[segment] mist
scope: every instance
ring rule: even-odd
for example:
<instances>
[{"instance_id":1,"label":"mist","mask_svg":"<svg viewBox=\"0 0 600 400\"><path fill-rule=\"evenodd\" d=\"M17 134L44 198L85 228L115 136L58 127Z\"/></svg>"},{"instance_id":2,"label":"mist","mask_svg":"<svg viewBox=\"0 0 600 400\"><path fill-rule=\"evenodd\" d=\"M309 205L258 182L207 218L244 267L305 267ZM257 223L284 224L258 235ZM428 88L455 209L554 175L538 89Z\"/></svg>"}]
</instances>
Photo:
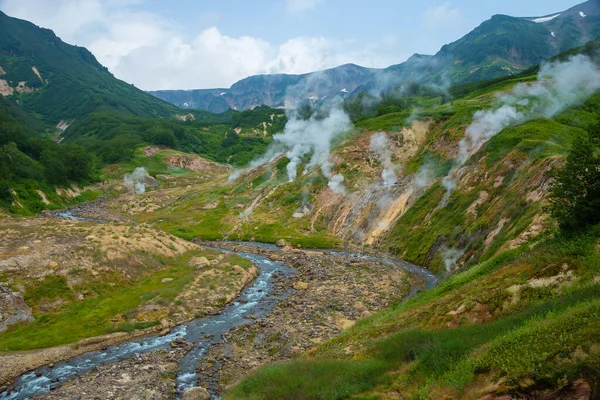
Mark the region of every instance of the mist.
<instances>
[{"instance_id":1,"label":"mist","mask_svg":"<svg viewBox=\"0 0 600 400\"><path fill-rule=\"evenodd\" d=\"M145 177L148 175L148 171L143 167L138 167L130 174L125 174L123 178L125 185L133 189L136 194L140 194L145 193L146 189L144 182Z\"/></svg>"},{"instance_id":2,"label":"mist","mask_svg":"<svg viewBox=\"0 0 600 400\"><path fill-rule=\"evenodd\" d=\"M565 62L553 62L542 65L536 82L518 84L511 93L497 97L493 103L491 109L477 111L474 115L473 122L466 129L465 136L459 143L458 157L453 168L443 182L443 186L447 189L448 195L456 187L455 172L491 138L506 128L524 123L539 118L550 118L570 107L580 105L595 92L600 89L600 72L595 64L586 56L578 55L570 58Z\"/></svg>"},{"instance_id":3,"label":"mist","mask_svg":"<svg viewBox=\"0 0 600 400\"><path fill-rule=\"evenodd\" d=\"M371 136L370 141L370 147L377 155L383 167L381 175L383 183L386 187L392 187L397 181L396 167L392 161L392 154L388 137L385 132L379 132Z\"/></svg>"}]
</instances>

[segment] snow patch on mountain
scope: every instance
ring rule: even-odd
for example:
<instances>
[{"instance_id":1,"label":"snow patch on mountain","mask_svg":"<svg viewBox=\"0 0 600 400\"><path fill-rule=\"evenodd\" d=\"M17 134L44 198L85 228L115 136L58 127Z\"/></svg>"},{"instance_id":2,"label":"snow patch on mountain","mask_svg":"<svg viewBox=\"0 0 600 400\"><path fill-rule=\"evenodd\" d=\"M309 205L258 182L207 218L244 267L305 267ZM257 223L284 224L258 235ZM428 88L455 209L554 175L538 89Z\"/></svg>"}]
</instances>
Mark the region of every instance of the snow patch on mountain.
<instances>
[{"instance_id":1,"label":"snow patch on mountain","mask_svg":"<svg viewBox=\"0 0 600 400\"><path fill-rule=\"evenodd\" d=\"M552 20L560 16L562 14L555 14L557 15L547 17L543 17L534 19L532 21L536 23L544 23Z\"/></svg>"}]
</instances>

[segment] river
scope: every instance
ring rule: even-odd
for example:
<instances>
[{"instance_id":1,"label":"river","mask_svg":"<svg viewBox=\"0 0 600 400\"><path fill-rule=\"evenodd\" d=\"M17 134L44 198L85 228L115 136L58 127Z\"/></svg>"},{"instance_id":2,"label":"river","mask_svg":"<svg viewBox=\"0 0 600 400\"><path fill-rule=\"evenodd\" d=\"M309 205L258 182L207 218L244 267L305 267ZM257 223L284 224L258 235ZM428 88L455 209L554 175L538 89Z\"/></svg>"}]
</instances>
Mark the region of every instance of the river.
<instances>
[{"instance_id":1,"label":"river","mask_svg":"<svg viewBox=\"0 0 600 400\"><path fill-rule=\"evenodd\" d=\"M22 375L13 384L10 391L0 393L0 400L19 400L46 393L65 382L98 366L115 362L147 352L168 348L172 341L183 338L194 346L180 361L177 378L177 391L179 396L187 389L198 385L196 369L200 360L212 345L221 342L223 334L235 327L251 322L255 318L267 315L277 302L289 294L289 292L278 295L274 293L273 278L278 273L288 277L295 273L294 269L280 262L271 260L265 256L243 252L225 250L217 247L212 248L231 254L236 254L253 262L259 268L259 274L252 284L246 287L238 298L224 308L221 314L197 319L173 328L169 334L162 336L155 334L150 335L109 347L101 351L90 352L65 361L56 363L52 368L46 366ZM429 271L401 260L347 252L328 250L313 250L323 252L336 256L370 260L398 267L423 279L425 288L434 287L438 281L437 277ZM224 242L230 244L241 244L269 251L280 251L276 245L250 242ZM60 218L83 220L67 212L56 216ZM413 287L408 297L414 296L418 292L418 288Z\"/></svg>"}]
</instances>

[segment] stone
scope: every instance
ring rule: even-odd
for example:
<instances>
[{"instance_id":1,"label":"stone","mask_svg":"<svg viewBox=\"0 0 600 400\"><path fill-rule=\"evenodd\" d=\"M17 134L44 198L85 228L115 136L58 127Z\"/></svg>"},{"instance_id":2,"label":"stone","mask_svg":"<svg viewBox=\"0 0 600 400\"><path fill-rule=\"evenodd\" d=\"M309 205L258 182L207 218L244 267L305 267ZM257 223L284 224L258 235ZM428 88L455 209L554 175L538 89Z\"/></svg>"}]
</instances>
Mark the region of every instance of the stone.
<instances>
[{"instance_id":1,"label":"stone","mask_svg":"<svg viewBox=\"0 0 600 400\"><path fill-rule=\"evenodd\" d=\"M185 391L182 397L182 400L210 400L211 398L210 394L209 393L205 388L201 387L195 387Z\"/></svg>"},{"instance_id":2,"label":"stone","mask_svg":"<svg viewBox=\"0 0 600 400\"><path fill-rule=\"evenodd\" d=\"M193 257L189 264L191 266L198 268L203 268L211 265L211 262L205 257Z\"/></svg>"},{"instance_id":3,"label":"stone","mask_svg":"<svg viewBox=\"0 0 600 400\"><path fill-rule=\"evenodd\" d=\"M20 292L13 292L7 283L0 282L0 314L4 317L0 321L0 332L4 331L11 325L23 322L28 323L34 321L32 310L25 302Z\"/></svg>"},{"instance_id":4,"label":"stone","mask_svg":"<svg viewBox=\"0 0 600 400\"><path fill-rule=\"evenodd\" d=\"M159 334L159 337L163 337L167 335L171 332L171 329L167 328L162 330L161 330Z\"/></svg>"},{"instance_id":5,"label":"stone","mask_svg":"<svg viewBox=\"0 0 600 400\"><path fill-rule=\"evenodd\" d=\"M166 283L170 282L174 280L173 278L165 278L161 280L161 283Z\"/></svg>"},{"instance_id":6,"label":"stone","mask_svg":"<svg viewBox=\"0 0 600 400\"><path fill-rule=\"evenodd\" d=\"M55 270L53 269L57 269L59 265L57 262L53 261L49 263L49 268Z\"/></svg>"},{"instance_id":7,"label":"stone","mask_svg":"<svg viewBox=\"0 0 600 400\"><path fill-rule=\"evenodd\" d=\"M305 282L296 282L294 285L294 289L299 290L308 290L309 286L309 284Z\"/></svg>"}]
</instances>

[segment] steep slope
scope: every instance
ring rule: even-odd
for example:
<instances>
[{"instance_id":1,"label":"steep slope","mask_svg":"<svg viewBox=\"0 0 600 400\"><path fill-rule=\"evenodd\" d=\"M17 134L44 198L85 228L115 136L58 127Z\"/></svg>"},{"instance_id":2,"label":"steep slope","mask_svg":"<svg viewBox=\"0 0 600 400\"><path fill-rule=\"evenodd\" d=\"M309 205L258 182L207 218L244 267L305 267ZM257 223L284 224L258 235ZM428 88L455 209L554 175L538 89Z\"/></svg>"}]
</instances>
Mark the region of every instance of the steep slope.
<instances>
[{"instance_id":1,"label":"steep slope","mask_svg":"<svg viewBox=\"0 0 600 400\"><path fill-rule=\"evenodd\" d=\"M23 110L49 125L57 125L61 120L68 122L80 118L94 111L103 110L149 117L167 117L175 112L176 108L147 94L131 85L117 79L101 65L87 49L63 43L51 30L40 28L29 22L10 17L0 11L0 93L21 106Z\"/></svg>"},{"instance_id":2,"label":"steep slope","mask_svg":"<svg viewBox=\"0 0 600 400\"><path fill-rule=\"evenodd\" d=\"M445 46L434 56L416 54L403 63L383 69L371 69L353 65L345 65L324 71L301 75L288 75L282 74L253 76L237 82L229 89L209 89L178 91L169 90L149 92L155 96L183 108L200 109L221 113L229 108L239 110L248 109L263 104L275 107L283 106L287 100L299 98L312 103L326 101L336 96L347 98L364 91L377 93L391 89L399 83L408 81L445 86L485 80L520 72L564 51L580 46L600 35L600 0L590 0L566 11L545 17L520 18L497 14L460 39Z\"/></svg>"}]
</instances>

